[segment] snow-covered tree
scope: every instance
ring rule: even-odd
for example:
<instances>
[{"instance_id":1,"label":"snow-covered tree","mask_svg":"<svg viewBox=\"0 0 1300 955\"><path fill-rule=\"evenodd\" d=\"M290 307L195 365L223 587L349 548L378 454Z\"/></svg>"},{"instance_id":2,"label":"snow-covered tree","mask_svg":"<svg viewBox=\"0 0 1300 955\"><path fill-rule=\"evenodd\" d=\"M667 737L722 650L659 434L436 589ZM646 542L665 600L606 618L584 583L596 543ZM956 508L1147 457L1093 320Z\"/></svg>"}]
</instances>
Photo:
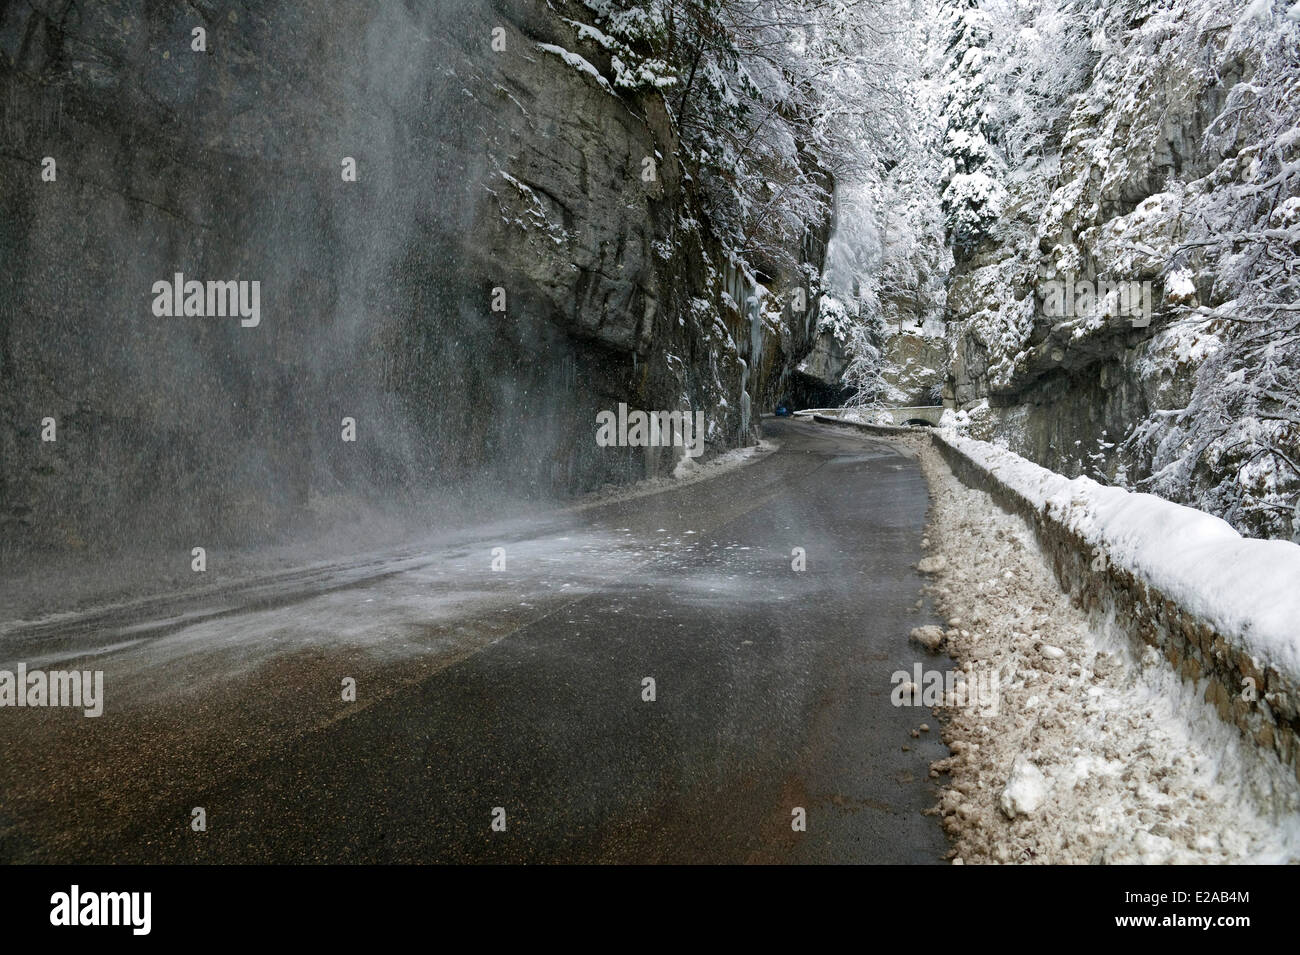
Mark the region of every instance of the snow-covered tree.
<instances>
[{"instance_id":1,"label":"snow-covered tree","mask_svg":"<svg viewBox=\"0 0 1300 955\"><path fill-rule=\"evenodd\" d=\"M938 0L914 0L902 21L890 81L904 107L897 121L879 129L864 124L865 139L858 147L861 163L837 177L836 227L826 259L826 287L842 299L857 302L857 313L879 317L893 331L915 331L924 326L937 335L942 327L946 277L952 260L945 243L939 188L943 160L937 149L942 127L937 84L939 57L932 35L934 18L928 15Z\"/></svg>"},{"instance_id":2,"label":"snow-covered tree","mask_svg":"<svg viewBox=\"0 0 1300 955\"><path fill-rule=\"evenodd\" d=\"M883 405L889 390L885 375L888 365L883 348L885 330L877 312L865 312L848 324L845 349L849 362L842 376L842 384L852 392L844 403L845 407L858 409L877 408Z\"/></svg>"},{"instance_id":3,"label":"snow-covered tree","mask_svg":"<svg viewBox=\"0 0 1300 955\"><path fill-rule=\"evenodd\" d=\"M815 0L586 0L609 44L616 44L620 85L661 88L687 154L682 159L699 186L714 230L740 260L763 263L764 269L798 267L797 252L808 229L823 224L829 214L834 181L873 161L872 142L892 136L905 111L892 64L898 53L891 14L900 0L871 3L849 0L829 4Z\"/></svg>"},{"instance_id":4,"label":"snow-covered tree","mask_svg":"<svg viewBox=\"0 0 1300 955\"><path fill-rule=\"evenodd\" d=\"M1159 26L1172 22L1170 50L1203 49L1198 23L1215 28L1216 45L1198 59L1205 85L1217 82L1221 71L1239 70L1243 62L1256 64L1248 82L1233 83L1200 144L1208 154L1228 157L1216 172L1188 193L1188 206L1174 210L1190 227L1165 264L1164 282L1171 321L1156 340L1172 343L1162 351L1195 368L1190 394L1184 406L1159 410L1135 425L1126 442L1140 465L1134 486L1220 515L1246 534L1300 539L1300 255L1300 5L1286 11L1269 3L1252 3L1232 18L1202 0L1182 0Z\"/></svg>"},{"instance_id":5,"label":"snow-covered tree","mask_svg":"<svg viewBox=\"0 0 1300 955\"><path fill-rule=\"evenodd\" d=\"M1031 168L1059 146L1059 134L1074 102L1074 95L1085 87L1105 34L1097 37L1091 12L1097 0L983 0L982 10L986 16L990 38L985 49L985 76L986 134L1009 170Z\"/></svg>"},{"instance_id":6,"label":"snow-covered tree","mask_svg":"<svg viewBox=\"0 0 1300 955\"><path fill-rule=\"evenodd\" d=\"M1004 165L990 141L985 56L992 35L987 18L975 0L952 0L948 18L948 40L946 50L946 83L943 91L945 127L943 144L944 166L942 204L946 219L946 235L959 259L968 256L988 233L1001 214L1005 193L1000 180Z\"/></svg>"}]
</instances>

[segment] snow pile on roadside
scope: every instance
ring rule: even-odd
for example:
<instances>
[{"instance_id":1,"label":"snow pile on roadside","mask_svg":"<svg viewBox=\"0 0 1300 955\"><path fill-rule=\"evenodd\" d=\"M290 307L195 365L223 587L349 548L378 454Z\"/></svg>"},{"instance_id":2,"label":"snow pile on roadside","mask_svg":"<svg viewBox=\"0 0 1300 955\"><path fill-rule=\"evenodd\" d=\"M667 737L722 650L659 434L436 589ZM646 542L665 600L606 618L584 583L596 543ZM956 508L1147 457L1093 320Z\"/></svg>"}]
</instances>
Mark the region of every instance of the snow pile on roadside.
<instances>
[{"instance_id":1,"label":"snow pile on roadside","mask_svg":"<svg viewBox=\"0 0 1300 955\"><path fill-rule=\"evenodd\" d=\"M1056 517L1093 546L1099 547L1111 565L1119 566L1153 586L1188 611L1209 622L1221 635L1232 638L1261 665L1270 665L1300 682L1300 575L1300 546L1287 541L1246 539L1221 518L1150 495L1100 485L1085 476L1071 480L988 443L946 433L943 439L990 471L1039 509Z\"/></svg>"},{"instance_id":2,"label":"snow pile on roadside","mask_svg":"<svg viewBox=\"0 0 1300 955\"><path fill-rule=\"evenodd\" d=\"M945 646L969 679L999 672L998 706L950 707L941 711L952 756L933 765L934 772L951 774L936 811L955 844L950 856L965 863L1047 862L1052 863L1264 863L1300 861L1300 792L1290 769L1244 740L1152 649L1135 649L1122 633L1098 633L1060 590L1028 526L955 478L928 440L906 439L917 450L934 496L926 545L931 556L943 556L930 589L948 621ZM1018 477L1040 480L1026 470Z\"/></svg>"}]
</instances>

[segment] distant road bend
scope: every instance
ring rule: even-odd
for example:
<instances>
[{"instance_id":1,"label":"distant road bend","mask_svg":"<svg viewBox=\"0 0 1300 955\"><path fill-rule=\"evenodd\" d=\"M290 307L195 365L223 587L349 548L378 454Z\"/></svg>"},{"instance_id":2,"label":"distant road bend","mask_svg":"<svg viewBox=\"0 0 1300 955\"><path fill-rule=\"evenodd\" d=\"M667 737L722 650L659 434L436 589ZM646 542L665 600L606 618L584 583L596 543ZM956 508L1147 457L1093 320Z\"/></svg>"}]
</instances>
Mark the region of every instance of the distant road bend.
<instances>
[{"instance_id":1,"label":"distant road bend","mask_svg":"<svg viewBox=\"0 0 1300 955\"><path fill-rule=\"evenodd\" d=\"M148 604L104 614L79 628L49 625L0 637L0 670L16 666L104 670L104 716L53 708L0 712L0 860L12 862L940 862L947 847L936 817L921 815L936 799L928 765L948 754L936 732L909 735L930 713L890 705L891 675L917 661L906 635L914 627L927 488L917 464L884 441L809 423L776 420L765 424L780 450L711 479L659 493L467 534L419 553L288 575L182 607ZM793 570L795 547L806 553L806 571ZM498 546L506 567L490 568ZM802 808L807 829L791 826Z\"/></svg>"}]
</instances>

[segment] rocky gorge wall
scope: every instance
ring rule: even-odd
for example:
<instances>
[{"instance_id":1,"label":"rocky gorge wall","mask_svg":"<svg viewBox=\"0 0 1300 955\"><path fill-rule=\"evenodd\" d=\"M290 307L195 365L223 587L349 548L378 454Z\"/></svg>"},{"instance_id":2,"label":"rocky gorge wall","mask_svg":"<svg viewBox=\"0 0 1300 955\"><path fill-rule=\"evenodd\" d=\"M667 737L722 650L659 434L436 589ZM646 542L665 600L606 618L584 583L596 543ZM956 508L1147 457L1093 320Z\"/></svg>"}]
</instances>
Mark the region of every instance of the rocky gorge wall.
<instances>
[{"instance_id":1,"label":"rocky gorge wall","mask_svg":"<svg viewBox=\"0 0 1300 955\"><path fill-rule=\"evenodd\" d=\"M1286 511L1298 488L1264 449L1294 447L1295 434L1266 423L1284 409L1266 373L1257 392L1218 393L1219 380L1265 365L1246 344L1237 321L1274 321L1250 303L1285 298L1286 279L1267 280L1268 262L1295 249L1297 177L1286 175L1300 143L1286 130L1294 118L1279 106L1295 93L1295 24L1267 5L1254 5L1250 14L1190 0L1166 4L1082 5L1097 12L1087 84L1075 94L1047 152L1008 172L1008 200L994 232L950 275L948 302L952 349L945 401L972 414L972 435L1005 441L1008 447L1050 469L1129 484L1220 514L1245 533L1285 537L1300 531ZM1105 290L1107 282L1147 283L1153 304L1148 315L1134 315ZM1073 289L1082 282L1098 300L1064 316L1050 304L1054 285ZM1289 361L1280 350L1274 357L1280 374ZM1224 425L1215 432L1206 423L1221 416Z\"/></svg>"},{"instance_id":2,"label":"rocky gorge wall","mask_svg":"<svg viewBox=\"0 0 1300 955\"><path fill-rule=\"evenodd\" d=\"M796 314L778 301L802 276L766 275L770 296L721 254L684 173L662 95L613 91L602 49L565 21L590 13L577 4L491 0L351 5L214 3L175 8L128 0L88 6L57 2L5 5L0 19L0 413L0 532L7 554L112 547L125 541L254 540L379 500L483 501L497 495L558 495L643 476L669 464L672 455L595 446L595 413L625 402L633 408L705 411L710 452L752 441L759 411L775 401L808 342L816 308ZM259 282L260 319L156 315L154 285L180 273L187 279ZM797 257L819 269L830 223L811 223ZM758 293L761 305L730 307L727 286Z\"/></svg>"}]
</instances>

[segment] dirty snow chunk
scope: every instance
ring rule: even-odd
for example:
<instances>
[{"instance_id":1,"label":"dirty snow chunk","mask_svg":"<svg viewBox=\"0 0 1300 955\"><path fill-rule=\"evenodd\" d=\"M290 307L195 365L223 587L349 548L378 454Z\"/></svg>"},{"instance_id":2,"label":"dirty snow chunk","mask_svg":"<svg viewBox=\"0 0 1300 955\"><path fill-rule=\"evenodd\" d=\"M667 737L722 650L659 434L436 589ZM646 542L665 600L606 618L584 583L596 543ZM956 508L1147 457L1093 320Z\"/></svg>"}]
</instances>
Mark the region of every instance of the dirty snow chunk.
<instances>
[{"instance_id":1,"label":"dirty snow chunk","mask_svg":"<svg viewBox=\"0 0 1300 955\"><path fill-rule=\"evenodd\" d=\"M915 628L911 631L910 638L930 651L935 651L943 644L944 634L940 627L931 625Z\"/></svg>"},{"instance_id":2,"label":"dirty snow chunk","mask_svg":"<svg viewBox=\"0 0 1300 955\"><path fill-rule=\"evenodd\" d=\"M595 78L604 89L613 94L614 90L610 83L603 77L593 64L580 55L567 50L561 47L550 44L538 43L537 48L560 57L563 61L581 72L586 73Z\"/></svg>"},{"instance_id":3,"label":"dirty snow chunk","mask_svg":"<svg viewBox=\"0 0 1300 955\"><path fill-rule=\"evenodd\" d=\"M1043 773L1022 754L1016 757L1010 776L1000 798L1000 808L1008 818L1013 819L1018 815L1032 815L1044 801L1047 790L1047 781Z\"/></svg>"},{"instance_id":4,"label":"dirty snow chunk","mask_svg":"<svg viewBox=\"0 0 1300 955\"><path fill-rule=\"evenodd\" d=\"M1065 654L1063 649L1047 644L1043 644L1041 648L1041 653L1050 659L1061 659Z\"/></svg>"},{"instance_id":5,"label":"dirty snow chunk","mask_svg":"<svg viewBox=\"0 0 1300 955\"><path fill-rule=\"evenodd\" d=\"M945 569L947 561L945 557L941 555L927 557L918 562L917 568L920 572L929 574L938 573Z\"/></svg>"}]
</instances>

